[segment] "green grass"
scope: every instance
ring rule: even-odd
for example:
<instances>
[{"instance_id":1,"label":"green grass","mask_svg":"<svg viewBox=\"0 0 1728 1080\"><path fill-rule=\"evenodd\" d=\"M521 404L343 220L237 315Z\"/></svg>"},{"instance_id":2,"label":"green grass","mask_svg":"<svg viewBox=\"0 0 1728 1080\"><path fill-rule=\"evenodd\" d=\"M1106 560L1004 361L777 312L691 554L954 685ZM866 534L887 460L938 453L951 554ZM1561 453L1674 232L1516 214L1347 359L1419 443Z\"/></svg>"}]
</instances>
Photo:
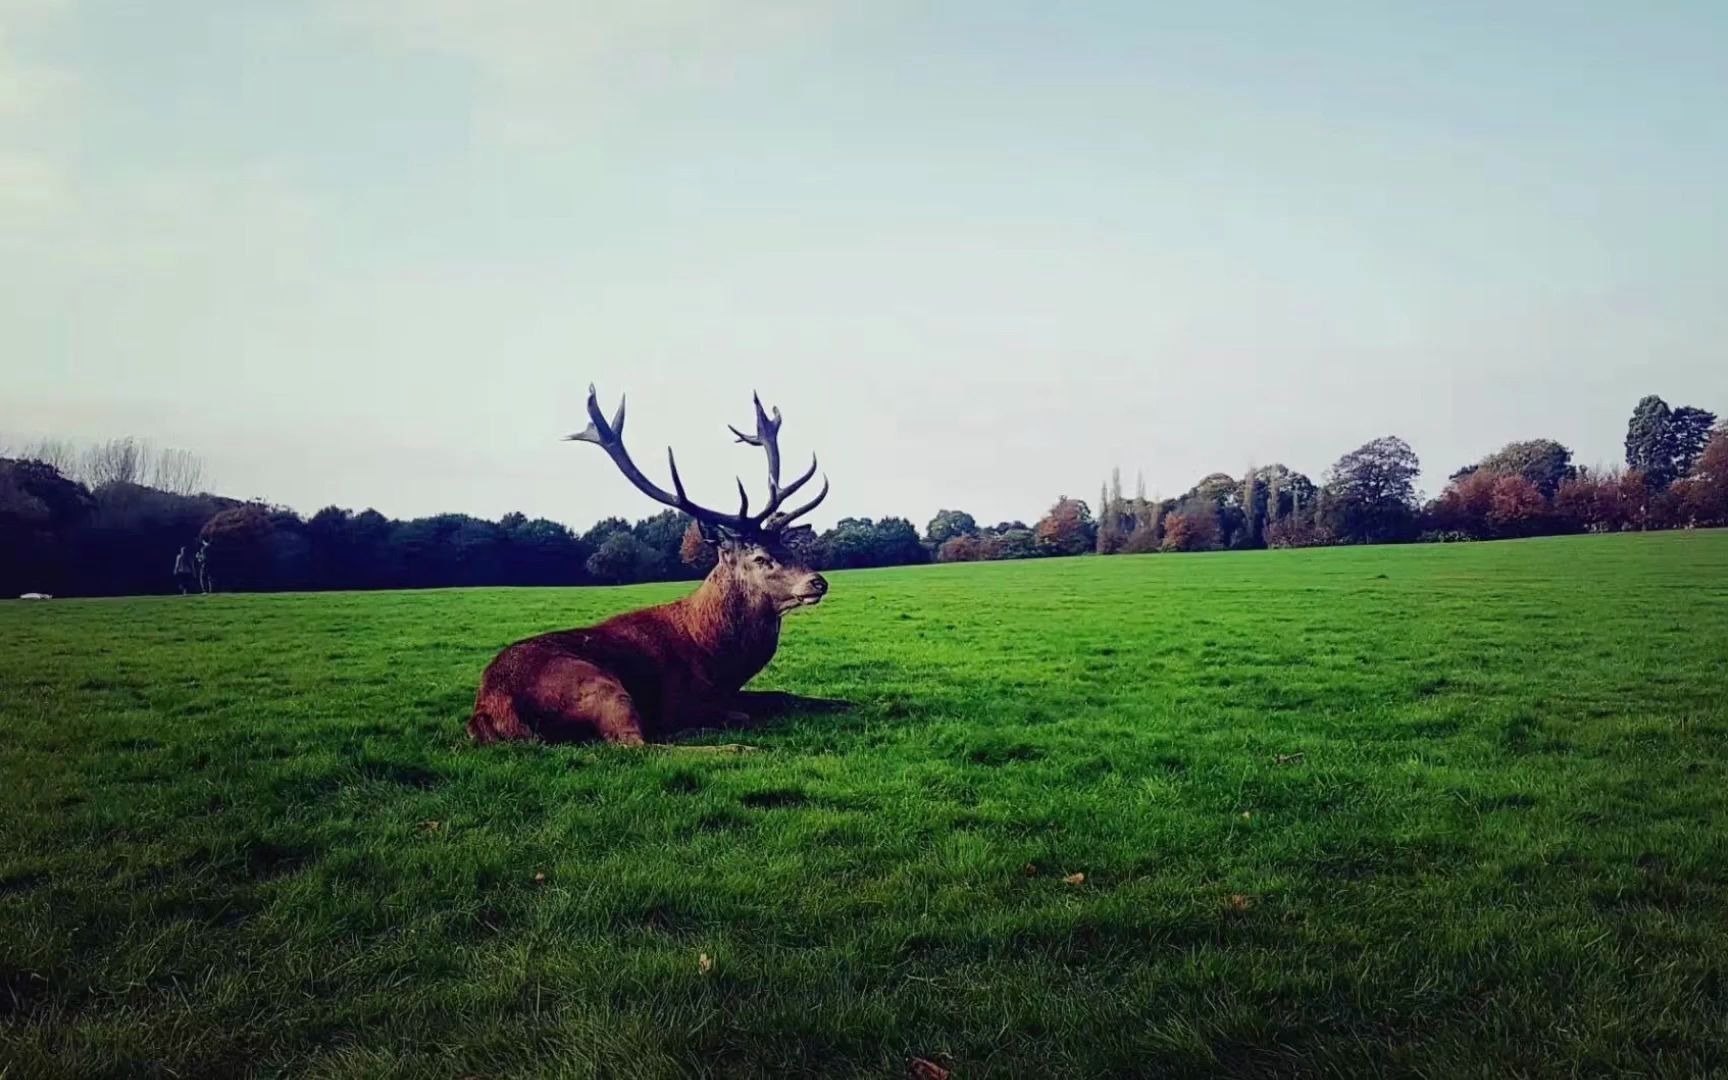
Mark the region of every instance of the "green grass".
<instances>
[{"instance_id":1,"label":"green grass","mask_svg":"<svg viewBox=\"0 0 1728 1080\"><path fill-rule=\"evenodd\" d=\"M1728 532L1700 532L1505 543L956 566L836 575L830 601L789 621L780 656L757 685L854 700L849 714L796 718L745 737L763 752L735 756L600 748L468 747L461 730L480 668L508 640L677 594L676 588L160 598L0 605L0 1076L444 1076L901 1075L913 1054L973 1076L1700 1073L1728 1067Z\"/></svg>"}]
</instances>

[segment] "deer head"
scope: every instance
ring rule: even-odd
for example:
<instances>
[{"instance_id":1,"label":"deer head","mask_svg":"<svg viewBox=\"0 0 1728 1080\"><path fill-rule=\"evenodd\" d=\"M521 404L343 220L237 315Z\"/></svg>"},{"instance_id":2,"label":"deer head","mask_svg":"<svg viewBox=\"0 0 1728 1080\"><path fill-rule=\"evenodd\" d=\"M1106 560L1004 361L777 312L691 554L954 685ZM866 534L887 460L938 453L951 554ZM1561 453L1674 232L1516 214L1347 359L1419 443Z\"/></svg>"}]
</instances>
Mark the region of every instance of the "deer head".
<instances>
[{"instance_id":1,"label":"deer head","mask_svg":"<svg viewBox=\"0 0 1728 1080\"><path fill-rule=\"evenodd\" d=\"M705 537L718 546L717 574L723 574L755 595L766 597L778 613L819 602L829 588L826 580L783 543L784 532L792 522L816 508L830 491L826 474L815 497L791 510L783 510L784 503L815 476L818 466L814 453L808 468L788 484L781 485L778 434L782 421L779 409L765 410L758 395L752 394L757 426L753 435L728 425L738 442L762 448L766 453L769 495L765 507L752 515L748 493L741 479L737 481L740 504L737 513L726 513L702 507L689 499L678 471L673 450L668 446L667 459L673 489L670 493L647 478L632 460L621 439L626 416L624 398L609 422L600 409L595 388L591 384L587 401L589 423L583 431L565 437L567 441L586 441L602 447L624 476L639 490L657 502L683 512L697 522Z\"/></svg>"}]
</instances>

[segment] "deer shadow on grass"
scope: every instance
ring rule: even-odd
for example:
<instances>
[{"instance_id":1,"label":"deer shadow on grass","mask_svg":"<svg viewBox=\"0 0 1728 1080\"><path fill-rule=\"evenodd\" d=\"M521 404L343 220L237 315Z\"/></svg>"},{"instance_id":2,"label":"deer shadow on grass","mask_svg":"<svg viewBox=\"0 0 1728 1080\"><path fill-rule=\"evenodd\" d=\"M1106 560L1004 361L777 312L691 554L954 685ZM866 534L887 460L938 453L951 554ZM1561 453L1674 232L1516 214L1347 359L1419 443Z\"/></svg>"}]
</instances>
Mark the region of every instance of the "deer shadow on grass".
<instances>
[{"instance_id":1,"label":"deer shadow on grass","mask_svg":"<svg viewBox=\"0 0 1728 1080\"><path fill-rule=\"evenodd\" d=\"M767 732L786 727L797 719L810 716L843 714L857 709L857 703L844 699L815 697L782 691L739 691L731 696L730 707L744 717L727 720L723 725L686 729L670 734L662 745L691 745L686 740L710 735L746 732Z\"/></svg>"}]
</instances>

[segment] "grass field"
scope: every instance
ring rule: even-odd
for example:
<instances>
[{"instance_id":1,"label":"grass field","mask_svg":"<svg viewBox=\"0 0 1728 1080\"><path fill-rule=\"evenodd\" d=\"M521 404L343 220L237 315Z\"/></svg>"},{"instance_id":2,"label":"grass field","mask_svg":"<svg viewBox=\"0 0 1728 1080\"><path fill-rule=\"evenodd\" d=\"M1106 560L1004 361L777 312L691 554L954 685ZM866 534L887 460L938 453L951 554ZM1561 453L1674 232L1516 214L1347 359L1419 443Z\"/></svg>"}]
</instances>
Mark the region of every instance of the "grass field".
<instances>
[{"instance_id":1,"label":"grass field","mask_svg":"<svg viewBox=\"0 0 1728 1080\"><path fill-rule=\"evenodd\" d=\"M902 1075L914 1055L971 1076L1419 1074L1441 1077L1627 1072L1697 1075L1728 1068L1728 532L976 565L837 574L829 601L790 620L779 658L756 685L853 700L851 712L791 719L745 736L758 754L467 746L461 730L480 668L508 640L681 592L671 588L161 598L0 605L0 1076L443 1076Z\"/></svg>"}]
</instances>

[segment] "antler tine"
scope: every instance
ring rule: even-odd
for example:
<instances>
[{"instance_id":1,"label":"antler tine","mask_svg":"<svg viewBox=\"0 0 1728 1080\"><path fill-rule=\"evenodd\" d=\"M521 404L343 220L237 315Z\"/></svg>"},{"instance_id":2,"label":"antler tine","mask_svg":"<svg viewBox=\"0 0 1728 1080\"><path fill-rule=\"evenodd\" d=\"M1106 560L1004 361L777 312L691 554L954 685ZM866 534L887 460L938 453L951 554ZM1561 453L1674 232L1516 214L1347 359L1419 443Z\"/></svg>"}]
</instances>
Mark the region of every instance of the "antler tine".
<instances>
[{"instance_id":1,"label":"antler tine","mask_svg":"<svg viewBox=\"0 0 1728 1080\"><path fill-rule=\"evenodd\" d=\"M677 468L673 448L668 445L667 452L669 469L677 498L682 501L687 501L685 490Z\"/></svg>"},{"instance_id":2,"label":"antler tine","mask_svg":"<svg viewBox=\"0 0 1728 1080\"><path fill-rule=\"evenodd\" d=\"M564 441L588 441L604 447L608 438L615 437L617 428L621 428L624 419L625 401L622 397L612 425L607 424L599 407L597 399L597 391L594 385L590 384L586 406L590 421L583 431L565 436Z\"/></svg>"},{"instance_id":3,"label":"antler tine","mask_svg":"<svg viewBox=\"0 0 1728 1080\"><path fill-rule=\"evenodd\" d=\"M783 529L793 521L815 509L826 497L829 492L829 478L824 474L821 488L813 499L793 510L785 513L776 515L773 521L766 524L765 528L771 531L778 531Z\"/></svg>"},{"instance_id":4,"label":"antler tine","mask_svg":"<svg viewBox=\"0 0 1728 1080\"><path fill-rule=\"evenodd\" d=\"M774 408L772 419L766 414L758 393L753 391L753 403L757 421L758 433L754 436L746 435L734 426L728 425L729 429L736 435L739 441L758 446L762 446L764 437L776 435L783 420L778 406Z\"/></svg>"},{"instance_id":5,"label":"antler tine","mask_svg":"<svg viewBox=\"0 0 1728 1080\"><path fill-rule=\"evenodd\" d=\"M773 516L786 499L797 492L813 478L818 468L817 456L813 454L809 467L789 484L783 487L776 486L772 492L769 502L756 517L767 528L768 519Z\"/></svg>"},{"instance_id":6,"label":"antler tine","mask_svg":"<svg viewBox=\"0 0 1728 1080\"><path fill-rule=\"evenodd\" d=\"M777 491L774 508L778 507L779 503L796 492L815 476L818 468L817 456L813 453L809 467L789 484Z\"/></svg>"}]
</instances>

